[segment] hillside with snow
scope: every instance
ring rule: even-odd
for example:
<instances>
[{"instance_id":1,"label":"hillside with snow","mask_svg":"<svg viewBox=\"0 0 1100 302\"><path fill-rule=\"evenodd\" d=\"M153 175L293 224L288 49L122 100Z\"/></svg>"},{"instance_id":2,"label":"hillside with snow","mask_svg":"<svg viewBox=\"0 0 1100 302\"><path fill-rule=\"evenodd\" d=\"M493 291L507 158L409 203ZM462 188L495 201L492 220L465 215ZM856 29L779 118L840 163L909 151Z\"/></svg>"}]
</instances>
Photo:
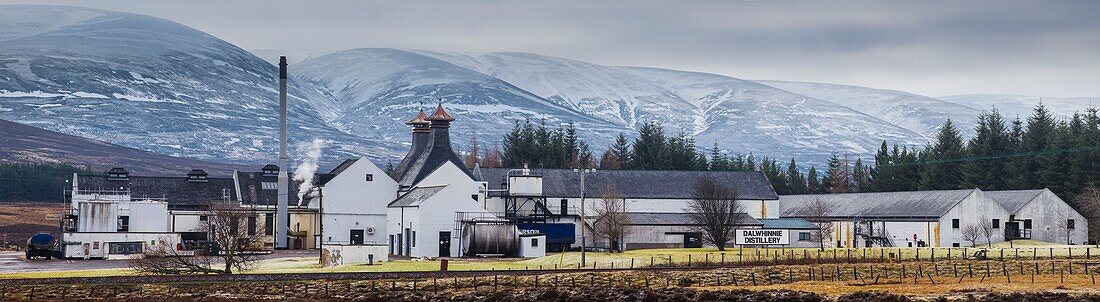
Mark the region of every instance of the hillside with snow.
<instances>
[{"instance_id":1,"label":"hillside with snow","mask_svg":"<svg viewBox=\"0 0 1100 302\"><path fill-rule=\"evenodd\" d=\"M501 146L502 137L517 122L528 120L556 127L572 123L598 154L620 133L632 134L640 124L650 121L660 121L672 135L683 133L692 137L701 149L715 143L731 153L750 153L819 164L835 152L870 157L884 139L906 145L924 145L947 118L969 134L978 113L995 105L1007 116L1027 116L1039 97L999 95L967 95L933 98L900 91L831 84L744 80L732 76L642 67L621 67L526 53L463 53L366 47L327 54L301 54L290 61L290 143L292 147L319 137L327 141L321 162L330 164L350 156L366 156L381 163L396 159L407 150L410 131L404 124L420 108L429 108L441 100L456 119L451 140L462 150L475 134L484 144ZM254 164L273 162L277 149L277 67L268 61L279 56L279 50L245 51L226 41L178 23L148 16L74 7L9 5L0 10L0 118L32 126L171 156ZM1065 116L1093 104L1092 98L1042 98L1055 113Z\"/></svg>"},{"instance_id":2,"label":"hillside with snow","mask_svg":"<svg viewBox=\"0 0 1100 302\"><path fill-rule=\"evenodd\" d=\"M256 163L272 162L277 154L278 108L276 67L233 45L205 33L168 20L141 15L71 7L47 6L4 6L0 11L0 98L0 117L41 128L174 156ZM334 101L310 86L293 80L289 86L291 144L316 138L344 142L331 150L338 154L359 154L392 149L389 143L348 134L328 124L337 115Z\"/></svg>"}]
</instances>

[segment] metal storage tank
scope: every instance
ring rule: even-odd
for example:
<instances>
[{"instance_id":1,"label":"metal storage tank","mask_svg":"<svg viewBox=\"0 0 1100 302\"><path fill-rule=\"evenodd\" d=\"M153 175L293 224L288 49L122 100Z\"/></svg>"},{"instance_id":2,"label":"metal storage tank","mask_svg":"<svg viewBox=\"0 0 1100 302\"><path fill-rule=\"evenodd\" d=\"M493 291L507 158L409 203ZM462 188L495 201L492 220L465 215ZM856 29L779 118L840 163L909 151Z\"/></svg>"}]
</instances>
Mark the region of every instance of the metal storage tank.
<instances>
[{"instance_id":1,"label":"metal storage tank","mask_svg":"<svg viewBox=\"0 0 1100 302\"><path fill-rule=\"evenodd\" d=\"M512 256L518 254L518 242L517 242L519 231L516 225L505 221L493 220L487 220L483 221L473 221L464 224L462 230L462 254L466 256L489 255L495 255Z\"/></svg>"},{"instance_id":2,"label":"metal storage tank","mask_svg":"<svg viewBox=\"0 0 1100 302\"><path fill-rule=\"evenodd\" d=\"M100 200L90 200L88 201L80 201L78 205L77 232L117 232L118 214L118 208L115 202Z\"/></svg>"}]
</instances>

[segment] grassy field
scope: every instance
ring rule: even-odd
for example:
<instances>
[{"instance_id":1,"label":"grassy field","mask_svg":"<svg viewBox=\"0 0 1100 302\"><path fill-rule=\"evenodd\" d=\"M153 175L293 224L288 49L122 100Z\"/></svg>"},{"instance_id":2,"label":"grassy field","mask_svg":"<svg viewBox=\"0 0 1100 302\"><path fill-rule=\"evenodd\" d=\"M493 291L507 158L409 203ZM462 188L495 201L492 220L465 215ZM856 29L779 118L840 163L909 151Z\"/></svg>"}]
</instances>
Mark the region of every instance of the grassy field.
<instances>
[{"instance_id":1,"label":"grassy field","mask_svg":"<svg viewBox=\"0 0 1100 302\"><path fill-rule=\"evenodd\" d=\"M670 263L677 266L717 264L731 264L759 262L768 263L775 260L817 260L825 262L848 262L849 257L855 262L871 262L922 261L958 259L963 255L972 255L977 248L901 248L839 249L731 249L724 251L705 249L658 249L636 250L620 253L588 252L585 265L580 265L580 252L556 253L533 259L522 259L470 258L449 260L449 270L459 271L480 270L568 269L585 268L621 268L655 266L664 266ZM399 260L380 263L374 265L354 264L331 267L321 267L316 257L295 257L263 260L258 262L253 269L242 273L289 273L434 271L440 270L440 260ZM1026 260L1035 258L1042 259L1051 257L1063 259L1072 255L1076 259L1099 257L1100 248L1095 247L1055 245L1032 241L1014 242L1015 248L1009 248L1004 244L988 249L987 256L992 259L1004 258ZM131 270L125 268L63 271L8 273L0 273L0 278L34 278L90 276L112 276L132 274Z\"/></svg>"}]
</instances>

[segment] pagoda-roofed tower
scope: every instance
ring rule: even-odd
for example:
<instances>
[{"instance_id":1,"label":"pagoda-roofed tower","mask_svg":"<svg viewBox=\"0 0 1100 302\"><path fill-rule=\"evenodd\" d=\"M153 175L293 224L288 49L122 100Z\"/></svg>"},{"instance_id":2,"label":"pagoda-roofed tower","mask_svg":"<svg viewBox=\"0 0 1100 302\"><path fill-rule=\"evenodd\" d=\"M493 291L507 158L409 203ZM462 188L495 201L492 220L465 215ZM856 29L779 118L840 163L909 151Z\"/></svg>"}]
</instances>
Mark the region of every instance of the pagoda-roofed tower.
<instances>
[{"instance_id":1,"label":"pagoda-roofed tower","mask_svg":"<svg viewBox=\"0 0 1100 302\"><path fill-rule=\"evenodd\" d=\"M412 144L407 154L395 168L391 176L396 180L403 178L409 167L425 150L430 139L430 123L425 112L422 107L416 116L404 124L412 126Z\"/></svg>"},{"instance_id":2,"label":"pagoda-roofed tower","mask_svg":"<svg viewBox=\"0 0 1100 302\"><path fill-rule=\"evenodd\" d=\"M468 175L472 175L452 148L449 133L450 123L456 119L448 113L440 103L432 114L424 118L429 124L428 141L424 149L406 168L400 178L395 177L401 187L406 188L414 186L430 173L446 162L452 162Z\"/></svg>"}]
</instances>

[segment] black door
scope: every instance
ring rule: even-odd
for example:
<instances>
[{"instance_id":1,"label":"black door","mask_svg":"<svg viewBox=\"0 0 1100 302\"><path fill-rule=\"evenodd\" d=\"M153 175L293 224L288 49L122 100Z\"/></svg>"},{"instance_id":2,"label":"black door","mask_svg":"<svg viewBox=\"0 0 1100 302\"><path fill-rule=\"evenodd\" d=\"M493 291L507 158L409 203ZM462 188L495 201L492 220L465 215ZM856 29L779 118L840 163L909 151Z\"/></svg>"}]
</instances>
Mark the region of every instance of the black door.
<instances>
[{"instance_id":1,"label":"black door","mask_svg":"<svg viewBox=\"0 0 1100 302\"><path fill-rule=\"evenodd\" d=\"M701 233L684 233L684 248L701 248L702 244Z\"/></svg>"},{"instance_id":2,"label":"black door","mask_svg":"<svg viewBox=\"0 0 1100 302\"><path fill-rule=\"evenodd\" d=\"M439 257L451 257L450 253L451 243L451 232L447 231L440 231L439 234Z\"/></svg>"},{"instance_id":3,"label":"black door","mask_svg":"<svg viewBox=\"0 0 1100 302\"><path fill-rule=\"evenodd\" d=\"M1011 240L1020 239L1020 223L1017 221L1009 221L1005 223L1005 227L1004 232L1005 230L1004 238L1007 240Z\"/></svg>"},{"instance_id":4,"label":"black door","mask_svg":"<svg viewBox=\"0 0 1100 302\"><path fill-rule=\"evenodd\" d=\"M364 230L358 229L360 230L356 230L352 229L354 230L350 230L350 243L353 245L362 245L364 242Z\"/></svg>"}]
</instances>

